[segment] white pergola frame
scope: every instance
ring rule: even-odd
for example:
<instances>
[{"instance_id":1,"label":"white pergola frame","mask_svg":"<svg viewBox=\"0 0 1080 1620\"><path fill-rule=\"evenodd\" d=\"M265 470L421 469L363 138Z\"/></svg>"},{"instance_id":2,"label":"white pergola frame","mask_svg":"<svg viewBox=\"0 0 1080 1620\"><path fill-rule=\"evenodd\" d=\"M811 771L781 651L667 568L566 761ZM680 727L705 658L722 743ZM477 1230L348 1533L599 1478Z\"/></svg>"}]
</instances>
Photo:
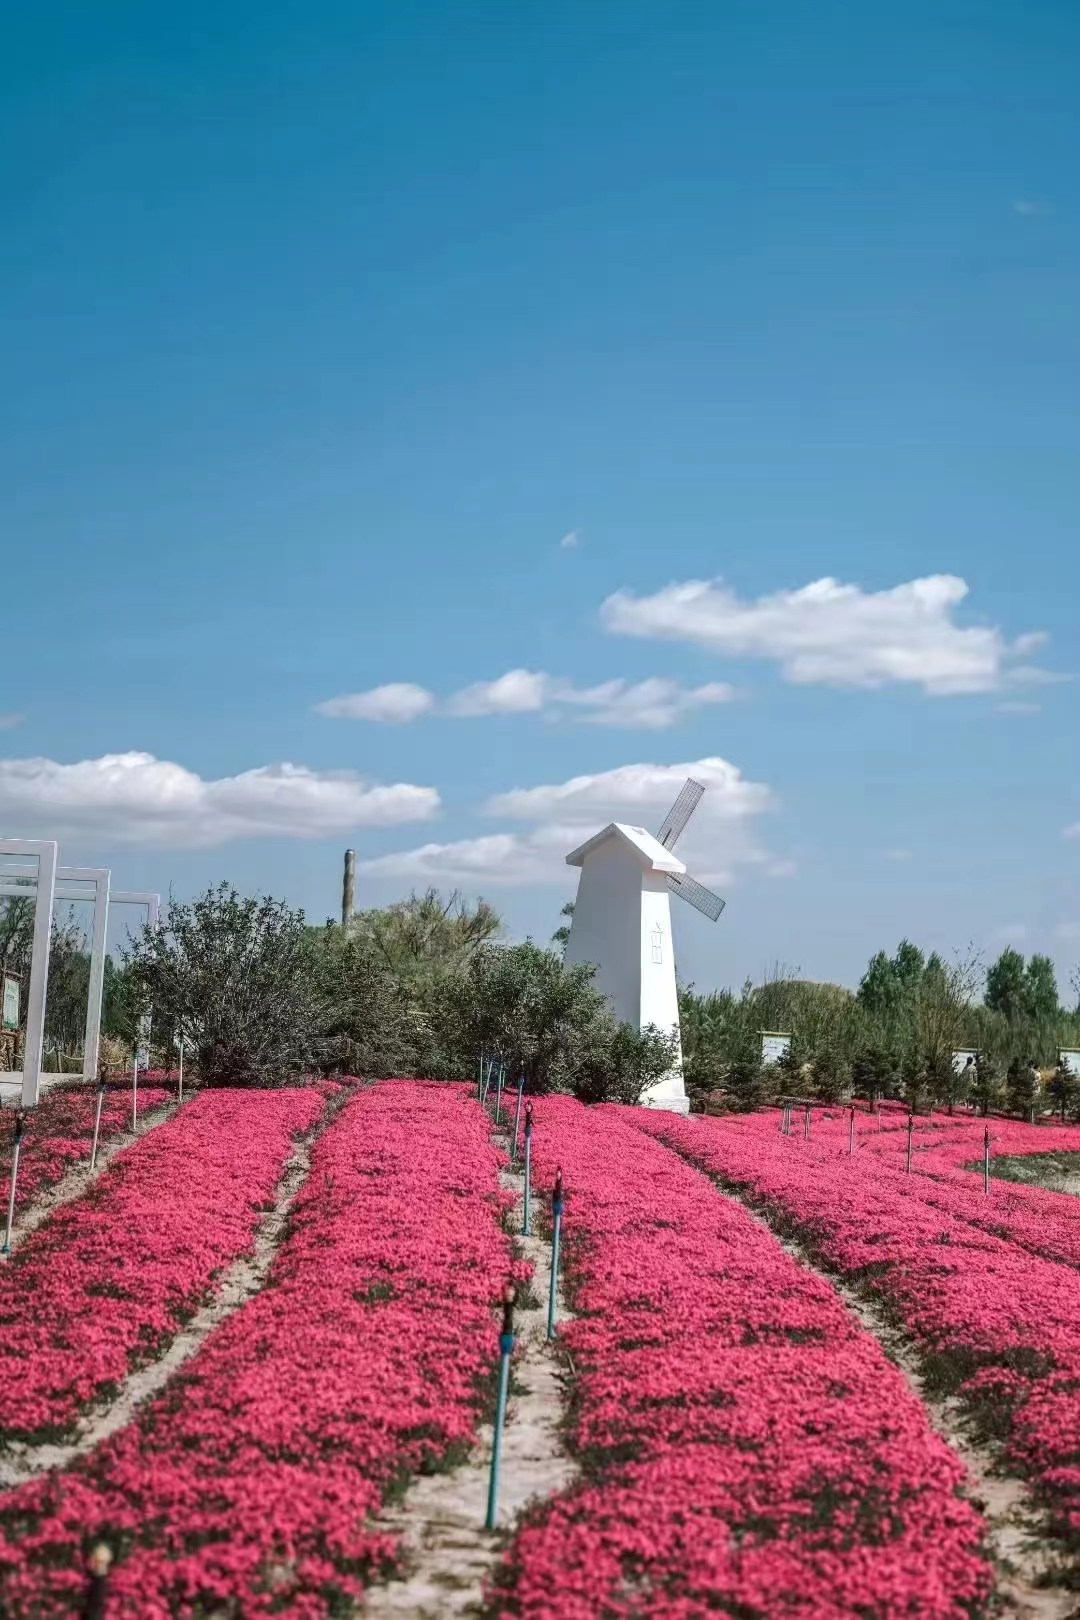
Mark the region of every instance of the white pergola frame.
<instances>
[{"instance_id":1,"label":"white pergola frame","mask_svg":"<svg viewBox=\"0 0 1080 1620\"><path fill-rule=\"evenodd\" d=\"M39 1069L38 1092L62 1081L95 1080L97 1072L104 980L104 966L111 873L106 869L61 866L56 866L53 896L53 911L57 901L91 902L94 907L94 920L90 942L90 965L84 1033L82 1070L77 1073L53 1073ZM35 869L29 866L10 867L0 869L0 898L17 897L25 892L12 879L34 877ZM44 1039L48 1004L46 986L45 1017L42 1027L43 1050L40 1062L44 1060ZM24 1079L23 1100L26 1105L26 1087Z\"/></svg>"},{"instance_id":2,"label":"white pergola frame","mask_svg":"<svg viewBox=\"0 0 1080 1620\"><path fill-rule=\"evenodd\" d=\"M53 908L58 858L58 844L51 840L0 839L0 856L16 857L37 865L21 871L8 866L6 876L31 876L36 883L33 940L26 1008L27 1016L22 1070L0 1074L0 1094L20 1086L23 1106L35 1106L39 1098Z\"/></svg>"}]
</instances>

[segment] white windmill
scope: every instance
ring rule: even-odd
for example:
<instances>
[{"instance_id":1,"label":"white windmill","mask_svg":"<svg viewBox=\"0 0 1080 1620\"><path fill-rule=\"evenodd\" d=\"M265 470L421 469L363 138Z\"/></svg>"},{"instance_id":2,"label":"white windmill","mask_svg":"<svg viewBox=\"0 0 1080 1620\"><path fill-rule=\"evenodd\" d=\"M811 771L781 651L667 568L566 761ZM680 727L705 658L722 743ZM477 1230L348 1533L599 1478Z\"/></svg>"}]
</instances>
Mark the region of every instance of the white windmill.
<instances>
[{"instance_id":1,"label":"white windmill","mask_svg":"<svg viewBox=\"0 0 1080 1620\"><path fill-rule=\"evenodd\" d=\"M609 999L617 1017L641 1028L648 1024L680 1034L669 897L673 892L715 922L726 903L690 875L672 850L705 792L703 785L688 778L655 836L639 826L613 822L565 857L568 865L582 868L564 960L568 963L595 963L597 986ZM646 1105L686 1113L689 1107L682 1078L681 1048L674 1067L641 1099Z\"/></svg>"}]
</instances>

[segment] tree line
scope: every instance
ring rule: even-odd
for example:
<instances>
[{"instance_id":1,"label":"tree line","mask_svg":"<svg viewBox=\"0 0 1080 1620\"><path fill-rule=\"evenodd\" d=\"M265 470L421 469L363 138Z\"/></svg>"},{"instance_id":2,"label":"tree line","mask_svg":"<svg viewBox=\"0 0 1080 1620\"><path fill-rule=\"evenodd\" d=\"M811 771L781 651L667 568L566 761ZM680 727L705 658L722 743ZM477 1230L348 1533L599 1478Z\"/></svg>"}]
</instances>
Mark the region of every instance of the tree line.
<instances>
[{"instance_id":1,"label":"tree line","mask_svg":"<svg viewBox=\"0 0 1080 1620\"><path fill-rule=\"evenodd\" d=\"M563 1090L589 1101L637 1101L645 1088L670 1070L676 1051L675 1039L650 1027L641 1031L615 1019L588 966L564 966L560 951L532 943L500 944L501 918L485 901L469 907L455 894L444 900L434 889L390 906L357 913L349 926L309 927L302 912L274 899L244 897L224 882L188 904L171 899L157 928L144 927L125 954L123 1003L129 1019L151 1009L156 1040L174 1048L181 1031L203 1083L214 1085L279 1085L308 1072L457 1079L476 1074L481 1054L501 1060L512 1082L524 1075L530 1091Z\"/></svg>"},{"instance_id":2,"label":"tree line","mask_svg":"<svg viewBox=\"0 0 1080 1620\"><path fill-rule=\"evenodd\" d=\"M870 960L857 989L808 981L779 968L763 984L699 995L690 986L679 991L686 1086L697 1103L753 1109L774 1096L795 1094L835 1102L852 1095L868 1099L900 1097L916 1108L974 1102L983 1109L1008 1107L1021 1114L1050 1101L1074 1115L1078 1109L1077 1078L1059 1065L1060 1050L1080 1047L1080 975L1073 975L1074 1007L1062 1007L1052 960L1037 953L1027 960L1012 947L1005 949L985 973L977 955L949 962L904 940L892 954L881 949ZM791 1033L791 1053L780 1065L761 1066L761 1031ZM968 1049L978 1055L971 1069L954 1069L953 1052Z\"/></svg>"}]
</instances>

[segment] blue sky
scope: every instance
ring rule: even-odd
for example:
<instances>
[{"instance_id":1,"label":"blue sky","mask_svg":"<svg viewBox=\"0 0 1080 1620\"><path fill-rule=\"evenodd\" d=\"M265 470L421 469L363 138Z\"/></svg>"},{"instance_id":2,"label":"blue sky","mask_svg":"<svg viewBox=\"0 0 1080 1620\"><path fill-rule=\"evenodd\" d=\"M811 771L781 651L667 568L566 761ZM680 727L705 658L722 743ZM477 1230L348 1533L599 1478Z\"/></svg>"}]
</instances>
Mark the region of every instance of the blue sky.
<instances>
[{"instance_id":1,"label":"blue sky","mask_svg":"<svg viewBox=\"0 0 1080 1620\"><path fill-rule=\"evenodd\" d=\"M1076 740L1080 375L1080 13L1070 4L456 5L205 4L184 7L47 5L12 18L0 74L0 340L4 357L0 489L7 658L0 699L0 830L60 837L67 859L108 861L123 885L190 891L221 876L287 896L320 917L336 909L342 847L359 850L362 899L381 901L430 881L488 895L516 933L548 934L574 883L560 852L612 814L657 821L684 764L710 785L685 850L730 902L715 928L678 908L681 970L700 985L741 981L781 959L813 977L856 978L869 952L908 933L928 946L1049 949L1066 975L1080 948L1080 789Z\"/></svg>"}]
</instances>

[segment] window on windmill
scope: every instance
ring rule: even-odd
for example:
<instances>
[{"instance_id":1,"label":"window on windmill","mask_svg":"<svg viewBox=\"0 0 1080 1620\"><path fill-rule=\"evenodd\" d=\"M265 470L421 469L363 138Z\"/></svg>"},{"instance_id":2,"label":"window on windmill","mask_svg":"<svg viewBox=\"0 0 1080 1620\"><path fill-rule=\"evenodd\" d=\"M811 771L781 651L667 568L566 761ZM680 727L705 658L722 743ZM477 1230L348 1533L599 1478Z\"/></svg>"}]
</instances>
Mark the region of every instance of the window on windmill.
<instances>
[{"instance_id":1,"label":"window on windmill","mask_svg":"<svg viewBox=\"0 0 1080 1620\"><path fill-rule=\"evenodd\" d=\"M651 935L651 943L652 963L657 964L663 964L663 932L659 925L654 925Z\"/></svg>"}]
</instances>

